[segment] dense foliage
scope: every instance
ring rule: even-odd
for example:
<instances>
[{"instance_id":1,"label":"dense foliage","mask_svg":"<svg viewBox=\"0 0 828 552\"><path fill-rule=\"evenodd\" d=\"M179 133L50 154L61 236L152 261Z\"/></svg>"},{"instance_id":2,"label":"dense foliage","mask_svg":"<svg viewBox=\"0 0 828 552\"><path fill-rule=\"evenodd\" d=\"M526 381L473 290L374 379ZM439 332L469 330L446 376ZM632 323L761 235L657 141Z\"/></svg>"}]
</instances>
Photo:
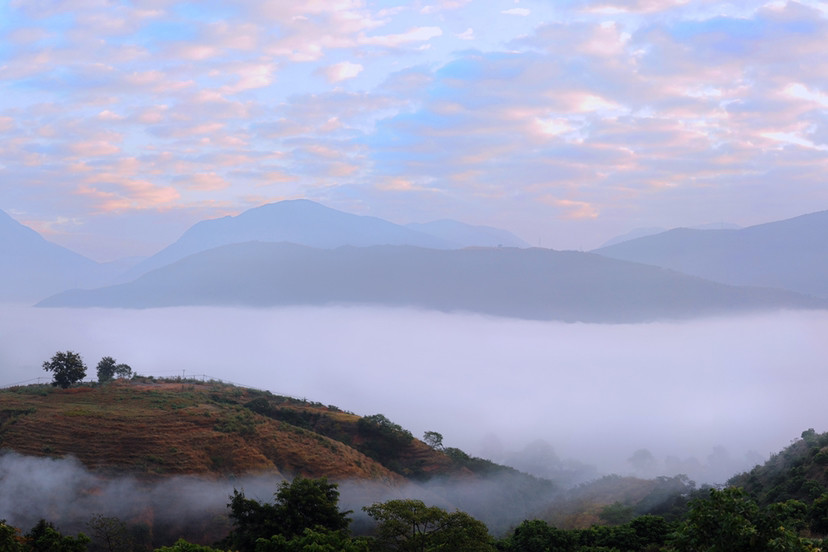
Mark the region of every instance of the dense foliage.
<instances>
[{"instance_id":1,"label":"dense foliage","mask_svg":"<svg viewBox=\"0 0 828 552\"><path fill-rule=\"evenodd\" d=\"M53 386L59 386L64 389L75 383L82 381L86 374L86 366L78 353L71 351L58 352L49 360L44 362L42 366L44 370L53 373Z\"/></svg>"},{"instance_id":2,"label":"dense foliage","mask_svg":"<svg viewBox=\"0 0 828 552\"><path fill-rule=\"evenodd\" d=\"M229 505L230 515L234 528L223 543L230 548L244 552L256 552L259 539L267 540L277 534L286 541L304 535L305 530L320 530L334 532L345 532L350 524L349 512L341 512L338 506L339 494L336 484L328 482L326 478L308 479L297 477L291 482L283 481L275 494L275 503L269 504L246 498L243 492L235 490Z\"/></svg>"}]
</instances>

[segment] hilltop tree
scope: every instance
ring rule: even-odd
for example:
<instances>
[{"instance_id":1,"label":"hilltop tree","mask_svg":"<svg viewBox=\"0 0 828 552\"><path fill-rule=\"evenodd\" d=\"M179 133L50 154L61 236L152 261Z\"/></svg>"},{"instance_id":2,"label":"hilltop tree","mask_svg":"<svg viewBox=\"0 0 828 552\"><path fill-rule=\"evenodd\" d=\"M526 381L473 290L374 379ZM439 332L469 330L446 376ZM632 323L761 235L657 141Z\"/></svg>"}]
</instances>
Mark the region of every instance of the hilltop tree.
<instances>
[{"instance_id":1,"label":"hilltop tree","mask_svg":"<svg viewBox=\"0 0 828 552\"><path fill-rule=\"evenodd\" d=\"M132 370L129 365L121 363L117 363L115 359L109 356L105 356L98 363L97 367L98 383L104 383L112 380L116 377L121 378L126 378L131 376Z\"/></svg>"},{"instance_id":2,"label":"hilltop tree","mask_svg":"<svg viewBox=\"0 0 828 552\"><path fill-rule=\"evenodd\" d=\"M426 431L423 437L423 441L432 448L436 450L443 450L443 437L440 433L433 431Z\"/></svg>"},{"instance_id":3,"label":"hilltop tree","mask_svg":"<svg viewBox=\"0 0 828 552\"><path fill-rule=\"evenodd\" d=\"M64 389L77 382L82 381L86 374L86 367L80 355L71 351L57 352L50 360L43 363L43 369L53 373L53 386L59 386Z\"/></svg>"}]
</instances>

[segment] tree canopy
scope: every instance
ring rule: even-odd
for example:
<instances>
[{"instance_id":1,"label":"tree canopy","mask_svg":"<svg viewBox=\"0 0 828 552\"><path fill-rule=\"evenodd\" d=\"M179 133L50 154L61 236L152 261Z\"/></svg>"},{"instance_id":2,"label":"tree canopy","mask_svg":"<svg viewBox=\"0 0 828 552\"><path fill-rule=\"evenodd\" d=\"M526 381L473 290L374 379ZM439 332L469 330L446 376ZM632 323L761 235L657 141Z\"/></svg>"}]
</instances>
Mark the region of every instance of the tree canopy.
<instances>
[{"instance_id":1,"label":"tree canopy","mask_svg":"<svg viewBox=\"0 0 828 552\"><path fill-rule=\"evenodd\" d=\"M97 366L97 375L99 383L104 383L112 380L116 377L125 378L132 376L132 370L129 365L117 362L112 356L104 356L99 362Z\"/></svg>"},{"instance_id":2,"label":"tree canopy","mask_svg":"<svg viewBox=\"0 0 828 552\"><path fill-rule=\"evenodd\" d=\"M363 508L367 513L378 522L376 530L376 541L380 551L417 552L428 552L440 550L462 550L468 552L493 552L494 550L486 525L464 512L458 511L450 513L436 506L428 506L420 500L406 499L408 500L392 500Z\"/></svg>"},{"instance_id":3,"label":"tree canopy","mask_svg":"<svg viewBox=\"0 0 828 552\"><path fill-rule=\"evenodd\" d=\"M71 351L57 352L50 360L43 363L43 369L53 373L53 386L59 386L64 389L75 383L82 381L86 374L86 367L80 355Z\"/></svg>"},{"instance_id":4,"label":"tree canopy","mask_svg":"<svg viewBox=\"0 0 828 552\"><path fill-rule=\"evenodd\" d=\"M297 477L291 482L283 481L276 492L274 504L262 503L255 500L246 498L243 491L235 490L228 505L233 527L225 542L228 546L243 552L256 550L257 539L270 540L275 534L290 539L303 535L306 529L321 529L335 532L347 530L350 522L348 515L350 511L341 512L338 505L339 495L336 483L328 483L327 478L311 479Z\"/></svg>"}]
</instances>

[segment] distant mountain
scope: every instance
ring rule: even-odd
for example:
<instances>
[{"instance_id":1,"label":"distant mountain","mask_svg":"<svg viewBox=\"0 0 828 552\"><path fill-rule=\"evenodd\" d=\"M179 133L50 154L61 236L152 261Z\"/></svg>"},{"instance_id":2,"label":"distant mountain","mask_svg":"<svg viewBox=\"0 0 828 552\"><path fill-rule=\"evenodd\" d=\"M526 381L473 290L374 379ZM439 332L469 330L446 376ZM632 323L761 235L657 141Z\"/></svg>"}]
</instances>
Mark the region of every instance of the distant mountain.
<instances>
[{"instance_id":1,"label":"distant mountain","mask_svg":"<svg viewBox=\"0 0 828 552\"><path fill-rule=\"evenodd\" d=\"M828 210L781 221L758 225L736 230L699 230L680 228L598 249L592 252L611 258L655 265L727 284L781 288L822 297L828 296Z\"/></svg>"},{"instance_id":2,"label":"distant mountain","mask_svg":"<svg viewBox=\"0 0 828 552\"><path fill-rule=\"evenodd\" d=\"M602 248L643 237L659 234L667 231L668 229L661 227L643 227L636 228L624 234L614 237L602 244ZM739 229L740 226L730 223L718 222L720 223L710 223L691 227L689 228L700 230L710 230Z\"/></svg>"},{"instance_id":3,"label":"distant mountain","mask_svg":"<svg viewBox=\"0 0 828 552\"><path fill-rule=\"evenodd\" d=\"M0 257L3 267L0 271L0 302L36 301L65 289L80 287L91 287L103 285L111 271L94 261L46 240L34 230L16 221L4 212L0 210Z\"/></svg>"},{"instance_id":4,"label":"distant mountain","mask_svg":"<svg viewBox=\"0 0 828 552\"><path fill-rule=\"evenodd\" d=\"M625 233L612 238L603 243L601 247L606 247L639 238L658 234L667 230L666 228L660 227L643 227L639 228L636 228Z\"/></svg>"},{"instance_id":5,"label":"distant mountain","mask_svg":"<svg viewBox=\"0 0 828 552\"><path fill-rule=\"evenodd\" d=\"M776 308L826 308L828 302L784 291L732 287L654 267L610 259L595 254L539 249L491 248L441 250L402 246L346 247L325 250L292 244L251 242L224 246L194 255L147 274L131 283L94 290L64 292L39 303L43 307L110 307L141 308L188 305L247 305L256 306L348 304L416 307L444 311L462 311L528 319L597 322L634 322Z\"/></svg>"},{"instance_id":6,"label":"distant mountain","mask_svg":"<svg viewBox=\"0 0 828 552\"><path fill-rule=\"evenodd\" d=\"M487 226L475 226L452 220L445 219L424 223L410 223L405 226L411 229L435 237L458 248L467 247L518 247L522 248L529 247L528 243L508 231Z\"/></svg>"},{"instance_id":7,"label":"distant mountain","mask_svg":"<svg viewBox=\"0 0 828 552\"><path fill-rule=\"evenodd\" d=\"M376 217L355 215L329 208L313 201L301 199L283 201L254 208L237 215L199 222L185 232L181 238L155 255L140 263L127 273L126 279L131 279L150 270L164 266L192 254L211 249L218 246L251 241L274 242L287 242L320 248L333 248L345 245L355 246L388 245L410 245L433 248L449 248L454 246L447 241Z\"/></svg>"}]
</instances>

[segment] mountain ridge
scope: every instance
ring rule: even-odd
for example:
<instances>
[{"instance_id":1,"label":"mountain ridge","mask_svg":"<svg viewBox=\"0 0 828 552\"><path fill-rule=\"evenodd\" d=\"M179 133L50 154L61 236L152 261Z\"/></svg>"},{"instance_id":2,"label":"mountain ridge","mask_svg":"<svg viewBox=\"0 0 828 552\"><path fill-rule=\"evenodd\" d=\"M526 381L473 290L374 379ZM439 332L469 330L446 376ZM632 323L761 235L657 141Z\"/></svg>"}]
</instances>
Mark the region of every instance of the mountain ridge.
<instances>
[{"instance_id":1,"label":"mountain ridge","mask_svg":"<svg viewBox=\"0 0 828 552\"><path fill-rule=\"evenodd\" d=\"M47 240L36 231L20 223L0 209L0 258L10 261L0 273L0 301L26 301L37 300L68 288L103 285L111 273L111 269L84 256Z\"/></svg>"},{"instance_id":2,"label":"mountain ridge","mask_svg":"<svg viewBox=\"0 0 828 552\"><path fill-rule=\"evenodd\" d=\"M193 305L277 306L347 304L421 308L446 311L470 312L529 319L592 322L638 322L776 308L825 308L828 302L784 291L727 286L651 266L606 258L596 254L539 249L493 248L470 248L459 250L439 250L402 246L344 247L325 250L290 244L250 242L223 246L199 253L147 274L130 283L93 290L75 290L55 295L37 304L42 307L105 307L138 308Z\"/></svg>"},{"instance_id":3,"label":"mountain ridge","mask_svg":"<svg viewBox=\"0 0 828 552\"><path fill-rule=\"evenodd\" d=\"M353 214L337 210L306 199L295 199L266 204L244 211L238 215L200 221L191 227L176 241L128 271L127 280L193 254L220 246L251 241L274 242L286 242L326 249L344 246L364 247L378 245L405 245L441 249L452 249L494 240L487 236L498 237L501 242L516 243L522 242L506 231L489 227L477 227L454 221L436 221L431 223L399 225L377 217Z\"/></svg>"},{"instance_id":4,"label":"mountain ridge","mask_svg":"<svg viewBox=\"0 0 828 552\"><path fill-rule=\"evenodd\" d=\"M773 287L821 297L828 297L828 243L822 237L828 235L828 211L819 211L784 220L765 223L740 229L702 230L679 228L597 249L591 252L611 258L649 264L732 285Z\"/></svg>"}]
</instances>

